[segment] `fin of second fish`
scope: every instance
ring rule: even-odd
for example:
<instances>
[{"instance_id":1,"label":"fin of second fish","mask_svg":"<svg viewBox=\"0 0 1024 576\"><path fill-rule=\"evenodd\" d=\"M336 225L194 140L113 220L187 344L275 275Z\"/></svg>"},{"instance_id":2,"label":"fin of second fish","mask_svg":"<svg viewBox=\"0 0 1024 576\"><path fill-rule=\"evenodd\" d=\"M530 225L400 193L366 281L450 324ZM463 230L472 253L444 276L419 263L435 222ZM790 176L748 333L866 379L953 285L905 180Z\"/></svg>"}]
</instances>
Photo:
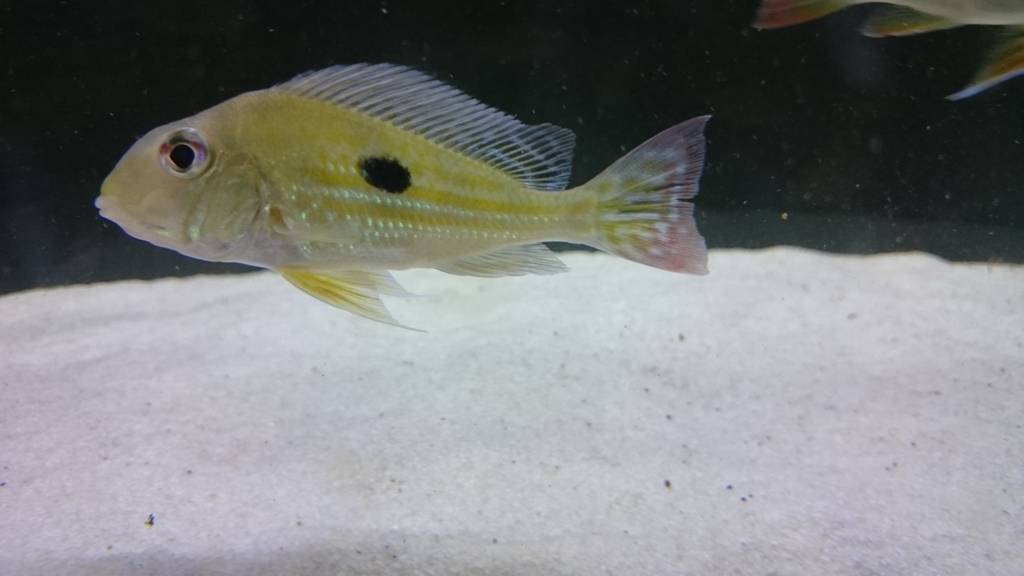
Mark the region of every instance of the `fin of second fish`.
<instances>
[{"instance_id":1,"label":"fin of second fish","mask_svg":"<svg viewBox=\"0 0 1024 576\"><path fill-rule=\"evenodd\" d=\"M505 248L498 251L459 259L436 267L437 269L447 273L459 275L485 277L515 276L531 274L543 275L560 273L567 271L567 267L543 244L533 244Z\"/></svg>"},{"instance_id":2,"label":"fin of second fish","mask_svg":"<svg viewBox=\"0 0 1024 576\"><path fill-rule=\"evenodd\" d=\"M996 47L990 54L985 64L969 85L962 90L947 97L951 100L958 100L968 98L1009 79L1013 78L1024 73L1024 28L1018 27L1003 35Z\"/></svg>"},{"instance_id":3,"label":"fin of second fish","mask_svg":"<svg viewBox=\"0 0 1024 576\"><path fill-rule=\"evenodd\" d=\"M849 6L851 2L847 0L763 0L759 9L753 27L761 29L769 29L785 27L803 23L820 18Z\"/></svg>"},{"instance_id":4,"label":"fin of second fish","mask_svg":"<svg viewBox=\"0 0 1024 576\"><path fill-rule=\"evenodd\" d=\"M330 271L293 268L283 268L276 271L295 286L318 299L331 305L379 322L419 331L401 324L395 320L380 299L380 295L405 296L409 294L386 272L352 271Z\"/></svg>"},{"instance_id":5,"label":"fin of second fish","mask_svg":"<svg viewBox=\"0 0 1024 576\"><path fill-rule=\"evenodd\" d=\"M949 19L924 13L913 9L900 6L887 6L876 9L862 29L863 34L870 37L904 36L924 33L958 27L960 24Z\"/></svg>"}]
</instances>

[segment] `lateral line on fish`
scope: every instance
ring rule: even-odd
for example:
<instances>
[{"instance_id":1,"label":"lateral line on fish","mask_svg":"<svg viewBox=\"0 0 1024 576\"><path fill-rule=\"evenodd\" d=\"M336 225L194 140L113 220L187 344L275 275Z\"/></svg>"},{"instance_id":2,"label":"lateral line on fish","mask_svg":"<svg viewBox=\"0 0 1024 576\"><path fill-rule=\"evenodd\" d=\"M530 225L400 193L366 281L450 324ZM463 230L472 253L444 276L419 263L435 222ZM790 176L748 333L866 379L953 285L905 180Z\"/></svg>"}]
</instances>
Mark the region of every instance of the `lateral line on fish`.
<instances>
[{"instance_id":1,"label":"lateral line on fish","mask_svg":"<svg viewBox=\"0 0 1024 576\"><path fill-rule=\"evenodd\" d=\"M538 210L530 212L516 213L509 211L504 214L498 215L477 209L468 209L452 210L436 203L430 212L437 217L445 220L444 225L449 227L470 229L491 226L498 227L514 224L525 229L545 230L558 227L575 220L583 220L580 216L571 211L555 214ZM385 206L370 202L354 202L350 200L337 200L325 198L320 201L324 208L340 213L346 210L350 212L353 205L358 204L363 210L357 215L353 213L354 217L384 222L391 221L400 222L409 229L415 229L418 223L424 220L423 207L401 206Z\"/></svg>"},{"instance_id":2,"label":"lateral line on fish","mask_svg":"<svg viewBox=\"0 0 1024 576\"><path fill-rule=\"evenodd\" d=\"M503 218L528 223L536 218L572 220L571 215L580 213L588 208L592 200L572 191L557 193L530 191L517 193L504 202L489 202L481 198L463 197L454 196L447 190L414 187L411 191L402 197L381 196L376 192L353 191L343 186L334 187L334 181L330 186L322 184L303 191L320 203L329 203L337 214L345 213L341 203L355 203L364 204L372 210L377 210L374 217L389 218L403 210L413 211L409 218L423 217L415 210L425 210L431 213L449 215L459 219L482 222L498 221ZM551 213L557 207L557 213Z\"/></svg>"},{"instance_id":3,"label":"lateral line on fish","mask_svg":"<svg viewBox=\"0 0 1024 576\"><path fill-rule=\"evenodd\" d=\"M403 195L421 202L459 207L467 210L529 214L542 211L567 199L557 197L571 194L571 191L542 191L525 188L503 191L485 191L463 186L457 187L443 187L422 173L413 173L413 184ZM315 188L323 190L351 190L366 186L365 182L360 176L352 174L340 174L321 171L311 175ZM372 199L374 194L386 194L385 192L366 192ZM467 156L466 160L477 161Z\"/></svg>"}]
</instances>

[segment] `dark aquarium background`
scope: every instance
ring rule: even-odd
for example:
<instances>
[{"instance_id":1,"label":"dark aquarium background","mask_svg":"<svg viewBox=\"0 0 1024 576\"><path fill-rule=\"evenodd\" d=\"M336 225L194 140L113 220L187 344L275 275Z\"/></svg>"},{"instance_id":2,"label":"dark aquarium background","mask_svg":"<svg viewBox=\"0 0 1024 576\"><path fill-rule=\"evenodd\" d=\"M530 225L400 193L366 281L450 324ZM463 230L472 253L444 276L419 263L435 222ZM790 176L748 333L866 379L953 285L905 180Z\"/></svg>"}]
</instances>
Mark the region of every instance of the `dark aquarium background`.
<instances>
[{"instance_id":1,"label":"dark aquarium background","mask_svg":"<svg viewBox=\"0 0 1024 576\"><path fill-rule=\"evenodd\" d=\"M710 246L755 248L783 244L848 254L922 250L953 260L1024 262L1024 78L962 102L943 99L966 84L983 61L997 30L967 28L902 39L867 39L857 32L870 7L852 8L819 22L782 30L758 31L751 28L757 0L401 2L241 2L57 2L0 0L0 292L60 284L241 270L245 267L199 262L131 238L98 216L92 204L101 182L133 140L157 125L191 114L244 91L263 88L310 69L355 62L392 62L418 67L529 123L550 122L571 128L578 136L573 183L582 183L650 135L693 116L710 112L708 165L698 203L701 228Z\"/></svg>"}]
</instances>

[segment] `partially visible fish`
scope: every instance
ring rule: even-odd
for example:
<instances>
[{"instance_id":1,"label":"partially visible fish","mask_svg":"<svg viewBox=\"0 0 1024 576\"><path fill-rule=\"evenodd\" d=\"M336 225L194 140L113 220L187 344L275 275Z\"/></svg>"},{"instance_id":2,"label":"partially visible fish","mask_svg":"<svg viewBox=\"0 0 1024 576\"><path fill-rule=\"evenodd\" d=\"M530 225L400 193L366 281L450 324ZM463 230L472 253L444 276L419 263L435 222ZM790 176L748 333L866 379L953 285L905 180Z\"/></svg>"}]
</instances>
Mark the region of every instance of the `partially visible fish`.
<instances>
[{"instance_id":1,"label":"partially visible fish","mask_svg":"<svg viewBox=\"0 0 1024 576\"><path fill-rule=\"evenodd\" d=\"M379 297L404 293L388 271L426 266L454 274L490 277L563 272L566 267L540 242L557 240L585 244L641 263L676 272L706 273L706 247L692 216L705 156L704 128L708 116L691 119L654 136L581 187L562 191L569 180L575 136L570 130L548 124L527 125L417 71L399 66L358 64L307 73L269 89L243 94L191 117L156 128L135 143L105 180L95 206L132 236L205 260L240 262L275 270L297 287L330 304L384 323L397 324Z\"/></svg>"},{"instance_id":2,"label":"partially visible fish","mask_svg":"<svg viewBox=\"0 0 1024 576\"><path fill-rule=\"evenodd\" d=\"M979 25L1000 26L1005 28L995 47L981 69L967 87L947 98L954 100L963 99L977 94L1000 83L1024 73L1024 0L889 0L881 3L876 0L763 0L754 25L758 28L776 28L794 25L819 18L852 5L882 3L891 5L877 9L863 29L865 35L875 37L909 35L953 28L965 25Z\"/></svg>"}]
</instances>

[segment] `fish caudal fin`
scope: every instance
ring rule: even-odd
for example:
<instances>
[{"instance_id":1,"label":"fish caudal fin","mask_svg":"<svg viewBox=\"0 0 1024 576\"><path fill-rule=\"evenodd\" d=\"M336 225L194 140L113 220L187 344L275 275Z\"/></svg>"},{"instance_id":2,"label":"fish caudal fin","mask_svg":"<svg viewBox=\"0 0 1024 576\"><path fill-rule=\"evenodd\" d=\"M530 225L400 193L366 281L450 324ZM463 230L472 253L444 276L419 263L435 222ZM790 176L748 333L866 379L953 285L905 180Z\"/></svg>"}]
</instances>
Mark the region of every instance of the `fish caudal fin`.
<instances>
[{"instance_id":1,"label":"fish caudal fin","mask_svg":"<svg viewBox=\"0 0 1024 576\"><path fill-rule=\"evenodd\" d=\"M701 116L667 129L630 152L584 186L587 190L599 195L596 230L597 238L589 242L597 248L645 264L670 271L707 274L707 254L704 240L698 231L693 214L694 206L689 200L697 195L705 157L704 127L710 116Z\"/></svg>"},{"instance_id":2,"label":"fish caudal fin","mask_svg":"<svg viewBox=\"0 0 1024 576\"><path fill-rule=\"evenodd\" d=\"M961 100L975 95L1011 78L1024 74L1024 28L1018 27L1004 34L983 67L969 85L962 90L947 97L951 100Z\"/></svg>"},{"instance_id":3,"label":"fish caudal fin","mask_svg":"<svg viewBox=\"0 0 1024 576\"><path fill-rule=\"evenodd\" d=\"M763 0L759 9L753 27L761 29L772 29L795 25L817 19L844 8L852 4L852 0Z\"/></svg>"}]
</instances>

